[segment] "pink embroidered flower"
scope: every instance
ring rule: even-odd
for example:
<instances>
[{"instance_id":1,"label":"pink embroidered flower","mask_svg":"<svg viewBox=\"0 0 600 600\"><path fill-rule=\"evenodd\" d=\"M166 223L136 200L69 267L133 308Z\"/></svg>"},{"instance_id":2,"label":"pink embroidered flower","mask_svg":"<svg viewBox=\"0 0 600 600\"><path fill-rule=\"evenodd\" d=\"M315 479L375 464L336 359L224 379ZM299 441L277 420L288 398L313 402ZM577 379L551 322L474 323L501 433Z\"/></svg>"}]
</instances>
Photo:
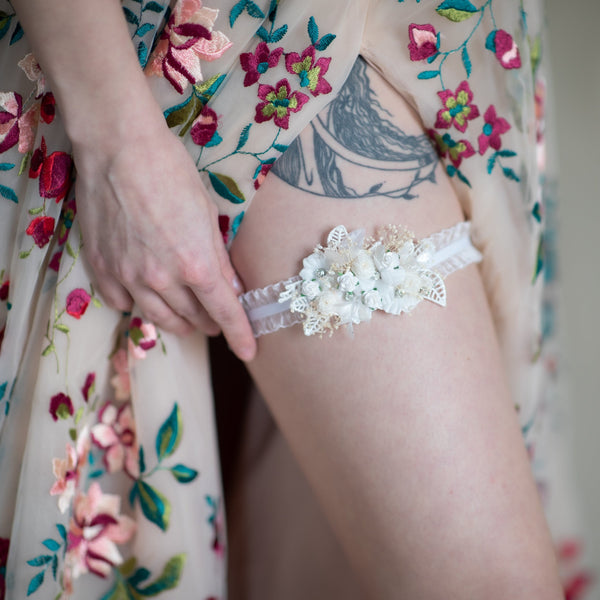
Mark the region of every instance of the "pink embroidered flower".
<instances>
[{"instance_id":1,"label":"pink embroidered flower","mask_svg":"<svg viewBox=\"0 0 600 600\"><path fill-rule=\"evenodd\" d=\"M428 135L434 142L438 155L442 158L448 157L451 163L457 168L459 168L464 158L467 158L475 154L475 150L469 141L465 139L456 141L447 133L441 135L434 130L428 130Z\"/></svg>"},{"instance_id":2,"label":"pink embroidered flower","mask_svg":"<svg viewBox=\"0 0 600 600\"><path fill-rule=\"evenodd\" d=\"M40 97L44 93L46 84L45 77L36 59L33 54L29 53L22 59L18 62L18 66L23 70L29 80L37 83L36 97Z\"/></svg>"},{"instance_id":3,"label":"pink embroidered flower","mask_svg":"<svg viewBox=\"0 0 600 600\"><path fill-rule=\"evenodd\" d=\"M563 575L563 587L565 595L565 600L582 600L586 595L594 579L592 575L581 567L582 545L580 541L576 539L566 539L557 547L557 554L560 570L566 575Z\"/></svg>"},{"instance_id":4,"label":"pink embroidered flower","mask_svg":"<svg viewBox=\"0 0 600 600\"><path fill-rule=\"evenodd\" d=\"M324 76L327 72L331 61L330 57L321 57L315 61L315 56L316 52L315 48L312 44L304 50L301 56L298 53L292 52L286 55L285 60L286 68L289 73L298 75L300 78L300 83L301 87L307 87L315 97L321 94L326 94L330 93L332 89L330 84L325 80Z\"/></svg>"},{"instance_id":5,"label":"pink embroidered flower","mask_svg":"<svg viewBox=\"0 0 600 600\"><path fill-rule=\"evenodd\" d=\"M420 25L412 23L409 26L409 37L410 41L408 45L411 61L417 61L424 60L438 53L437 42L437 34L434 27L429 24Z\"/></svg>"},{"instance_id":6,"label":"pink embroidered flower","mask_svg":"<svg viewBox=\"0 0 600 600\"><path fill-rule=\"evenodd\" d=\"M468 126L468 121L474 119L480 115L479 110L477 106L471 103L473 99L473 94L467 82L464 81L460 83L455 92L448 90L439 91L438 95L442 102L444 108L438 111L435 127L446 129L454 125L459 131L464 132Z\"/></svg>"},{"instance_id":7,"label":"pink embroidered flower","mask_svg":"<svg viewBox=\"0 0 600 600\"><path fill-rule=\"evenodd\" d=\"M520 68L522 63L517 45L509 33L501 29L492 32L488 37L486 41L486 47L494 52L501 65L506 69Z\"/></svg>"},{"instance_id":8,"label":"pink embroidered flower","mask_svg":"<svg viewBox=\"0 0 600 600\"><path fill-rule=\"evenodd\" d=\"M0 153L4 152L17 144L19 137L19 121L22 111L22 98L19 94L12 92L0 92Z\"/></svg>"},{"instance_id":9,"label":"pink embroidered flower","mask_svg":"<svg viewBox=\"0 0 600 600\"><path fill-rule=\"evenodd\" d=\"M249 86L257 82L262 74L264 74L268 69L276 66L283 52L283 48L279 47L270 52L266 43L261 41L253 53L251 52L240 54L240 63L242 68L246 73L243 83L245 87Z\"/></svg>"},{"instance_id":10,"label":"pink embroidered flower","mask_svg":"<svg viewBox=\"0 0 600 600\"><path fill-rule=\"evenodd\" d=\"M57 151L47 156L47 150L45 140L42 136L41 147L35 151L31 159L29 174L30 179L39 177L39 193L44 198L56 198L57 203L64 198L69 188L72 163L71 156L65 152Z\"/></svg>"},{"instance_id":11,"label":"pink embroidered flower","mask_svg":"<svg viewBox=\"0 0 600 600\"><path fill-rule=\"evenodd\" d=\"M202 80L201 64L202 60L209 61L217 59L233 44L222 32L212 29L219 11L202 6L201 0L180 0L176 4L168 23L163 32L160 40L148 64L147 71L153 75L163 75L173 86L181 94L189 83L195 83Z\"/></svg>"},{"instance_id":12,"label":"pink embroidered flower","mask_svg":"<svg viewBox=\"0 0 600 600\"><path fill-rule=\"evenodd\" d=\"M50 491L50 495L54 496L59 495L58 504L59 509L62 514L66 512L77 489L81 471L87 463L90 447L89 431L87 427L82 430L77 439L75 448L69 443L66 444L66 459L53 458L53 473L56 479Z\"/></svg>"},{"instance_id":13,"label":"pink embroidered flower","mask_svg":"<svg viewBox=\"0 0 600 600\"><path fill-rule=\"evenodd\" d=\"M135 530L135 522L126 515L120 515L120 496L102 493L99 482L92 482L87 494L78 493L75 499L73 515L69 525L67 552L65 559L65 570L69 579L74 580L82 574L90 572L104 578L110 574L113 566L121 565L123 560L116 545L127 543L132 537Z\"/></svg>"},{"instance_id":14,"label":"pink embroidered flower","mask_svg":"<svg viewBox=\"0 0 600 600\"><path fill-rule=\"evenodd\" d=\"M52 92L48 92L42 97L40 109L40 114L43 121L48 124L52 123L54 119L56 111L55 104L55 100Z\"/></svg>"},{"instance_id":15,"label":"pink embroidered flower","mask_svg":"<svg viewBox=\"0 0 600 600\"><path fill-rule=\"evenodd\" d=\"M106 402L98 413L99 423L92 427L91 434L93 442L105 451L103 460L108 472L111 473L123 470L135 480L139 476L138 449L136 435L135 423L130 403L125 404L118 408L110 402Z\"/></svg>"},{"instance_id":16,"label":"pink embroidered flower","mask_svg":"<svg viewBox=\"0 0 600 600\"><path fill-rule=\"evenodd\" d=\"M138 359L144 359L146 356L146 351L152 348L156 345L157 335L156 329L153 324L143 322L138 316L132 319L129 328L128 345L132 356Z\"/></svg>"},{"instance_id":17,"label":"pink embroidered flower","mask_svg":"<svg viewBox=\"0 0 600 600\"><path fill-rule=\"evenodd\" d=\"M497 116L495 107L491 104L484 114L485 124L483 128L483 133L479 135L478 139L479 143L479 152L482 156L488 148L491 147L496 150L501 149L501 135L510 129L510 124L503 118Z\"/></svg>"},{"instance_id":18,"label":"pink embroidered flower","mask_svg":"<svg viewBox=\"0 0 600 600\"><path fill-rule=\"evenodd\" d=\"M263 163L260 167L260 169L254 181L254 186L257 191L266 178L267 174L274 165L274 161L269 163Z\"/></svg>"},{"instance_id":19,"label":"pink embroidered flower","mask_svg":"<svg viewBox=\"0 0 600 600\"><path fill-rule=\"evenodd\" d=\"M61 392L52 397L50 401L49 411L54 421L58 421L59 418L64 420L73 415L74 409L71 398L67 395Z\"/></svg>"},{"instance_id":20,"label":"pink embroidered flower","mask_svg":"<svg viewBox=\"0 0 600 600\"><path fill-rule=\"evenodd\" d=\"M55 222L53 217L43 216L38 216L32 220L26 230L27 235L32 236L36 245L41 248L45 246L49 241L54 231L54 224Z\"/></svg>"},{"instance_id":21,"label":"pink embroidered flower","mask_svg":"<svg viewBox=\"0 0 600 600\"><path fill-rule=\"evenodd\" d=\"M24 112L19 120L19 136L18 151L23 154L32 151L34 146L36 133L40 115L39 106L37 102Z\"/></svg>"},{"instance_id":22,"label":"pink embroidered flower","mask_svg":"<svg viewBox=\"0 0 600 600\"><path fill-rule=\"evenodd\" d=\"M85 382L81 390L81 392L86 403L89 401L89 397L91 393L93 393L95 386L95 381L96 375L92 372L87 374Z\"/></svg>"},{"instance_id":23,"label":"pink embroidered flower","mask_svg":"<svg viewBox=\"0 0 600 600\"><path fill-rule=\"evenodd\" d=\"M201 112L194 121L190 130L190 134L194 143L200 146L205 146L211 142L216 133L218 125L218 118L216 112L211 108L205 105Z\"/></svg>"},{"instance_id":24,"label":"pink embroidered flower","mask_svg":"<svg viewBox=\"0 0 600 600\"><path fill-rule=\"evenodd\" d=\"M115 393L115 399L121 401L129 400L130 394L130 379L129 372L127 350L120 348L114 355L111 362L116 373L111 379L110 381Z\"/></svg>"},{"instance_id":25,"label":"pink embroidered flower","mask_svg":"<svg viewBox=\"0 0 600 600\"><path fill-rule=\"evenodd\" d=\"M280 127L288 130L290 113L299 111L305 103L309 100L308 96L298 91L291 92L291 88L287 79L281 79L274 87L269 85L261 84L258 90L258 96L264 102L257 104L255 111L255 120L259 123L273 119L276 126Z\"/></svg>"},{"instance_id":26,"label":"pink embroidered flower","mask_svg":"<svg viewBox=\"0 0 600 600\"><path fill-rule=\"evenodd\" d=\"M0 301L4 301L8 298L10 283L8 279L0 284Z\"/></svg>"},{"instance_id":27,"label":"pink embroidered flower","mask_svg":"<svg viewBox=\"0 0 600 600\"><path fill-rule=\"evenodd\" d=\"M77 319L80 319L86 311L89 305L91 298L90 294L84 288L76 288L69 293L66 299L66 312L71 316Z\"/></svg>"},{"instance_id":28,"label":"pink embroidered flower","mask_svg":"<svg viewBox=\"0 0 600 600\"><path fill-rule=\"evenodd\" d=\"M58 273L60 265L60 261L62 256L62 250L58 250L60 251L55 252L48 264L48 268Z\"/></svg>"}]
</instances>

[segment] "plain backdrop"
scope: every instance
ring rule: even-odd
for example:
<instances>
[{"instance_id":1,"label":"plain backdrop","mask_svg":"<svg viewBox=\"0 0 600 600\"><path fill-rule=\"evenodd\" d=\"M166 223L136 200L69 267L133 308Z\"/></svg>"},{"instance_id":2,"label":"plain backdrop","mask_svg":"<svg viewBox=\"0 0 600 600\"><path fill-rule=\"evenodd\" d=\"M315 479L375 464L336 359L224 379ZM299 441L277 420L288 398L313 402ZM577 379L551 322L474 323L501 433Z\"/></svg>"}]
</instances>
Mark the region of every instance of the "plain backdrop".
<instances>
[{"instance_id":1,"label":"plain backdrop","mask_svg":"<svg viewBox=\"0 0 600 600\"><path fill-rule=\"evenodd\" d=\"M600 279L600 64L598 58L598 28L600 24L600 0L546 0L554 98L554 118L558 136L560 208L559 219L561 280L562 284L562 320L564 335L564 355L572 404L572 417L574 461L574 477L580 491L582 511L594 565L600 573L600 321L599 315Z\"/></svg>"}]
</instances>

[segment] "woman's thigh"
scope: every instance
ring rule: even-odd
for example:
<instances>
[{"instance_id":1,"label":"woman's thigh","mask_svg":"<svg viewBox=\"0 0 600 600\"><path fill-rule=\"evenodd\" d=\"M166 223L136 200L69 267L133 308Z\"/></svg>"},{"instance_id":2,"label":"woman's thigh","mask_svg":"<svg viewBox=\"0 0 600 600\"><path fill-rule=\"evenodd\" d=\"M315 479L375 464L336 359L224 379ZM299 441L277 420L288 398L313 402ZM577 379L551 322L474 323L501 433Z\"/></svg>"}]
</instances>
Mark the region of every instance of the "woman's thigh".
<instances>
[{"instance_id":1,"label":"woman's thigh","mask_svg":"<svg viewBox=\"0 0 600 600\"><path fill-rule=\"evenodd\" d=\"M371 321L355 327L353 338L340 329L330 337L305 337L299 325L260 338L257 357L248 366L306 475L370 597L424 599L560 598L552 548L508 389L492 320L476 266L470 266L447 278L447 307L422 302L411 315L393 316L377 312ZM298 274L302 260L338 223L373 234L376 227L390 223L404 225L421 238L463 220L459 202L442 168L433 161L420 123L408 105L372 70L360 63L350 79L351 93L340 95L302 134L291 155L264 182L232 248L232 259L248 290Z\"/></svg>"}]
</instances>

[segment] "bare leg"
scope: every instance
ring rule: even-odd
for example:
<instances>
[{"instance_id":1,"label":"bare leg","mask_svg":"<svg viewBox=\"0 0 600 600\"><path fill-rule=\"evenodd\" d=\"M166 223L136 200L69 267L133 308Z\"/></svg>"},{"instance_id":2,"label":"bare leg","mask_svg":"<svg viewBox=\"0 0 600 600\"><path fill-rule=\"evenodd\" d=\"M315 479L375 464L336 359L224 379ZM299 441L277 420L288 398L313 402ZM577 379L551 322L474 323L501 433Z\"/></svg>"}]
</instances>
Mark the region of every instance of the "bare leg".
<instances>
[{"instance_id":1,"label":"bare leg","mask_svg":"<svg viewBox=\"0 0 600 600\"><path fill-rule=\"evenodd\" d=\"M258 355L249 368L306 474L370 598L525 600L561 598L552 546L530 471L515 413L507 387L488 305L477 270L473 265L448 277L447 286L449 301L446 309L423 302L410 317L376 314L370 323L357 326L353 340L339 330L331 339L305 338L299 326L260 338ZM419 238L454 224L463 218L457 198L441 169L436 170L437 182L422 182L412 191L420 197L411 201L381 196L350 199L318 196L304 184L289 185L277 177L268 177L234 245L231 258L249 290L297 274L300 262L335 224L370 230L385 223L406 224ZM370 88L404 133L421 135L419 124L406 105L371 71L367 71ZM344 179L357 190L372 173L373 167L345 167ZM407 174L387 172L385 186L401 188ZM311 135L303 135L303 154L312 153Z\"/></svg>"}]
</instances>

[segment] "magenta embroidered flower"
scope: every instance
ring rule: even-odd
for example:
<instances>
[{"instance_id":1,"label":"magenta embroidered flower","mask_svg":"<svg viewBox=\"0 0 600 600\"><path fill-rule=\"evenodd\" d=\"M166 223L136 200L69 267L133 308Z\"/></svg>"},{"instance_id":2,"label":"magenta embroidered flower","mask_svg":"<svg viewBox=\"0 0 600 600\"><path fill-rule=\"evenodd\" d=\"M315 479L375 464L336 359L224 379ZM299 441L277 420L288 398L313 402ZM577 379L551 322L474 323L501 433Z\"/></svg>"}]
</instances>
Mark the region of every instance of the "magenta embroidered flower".
<instances>
[{"instance_id":1,"label":"magenta embroidered flower","mask_svg":"<svg viewBox=\"0 0 600 600\"><path fill-rule=\"evenodd\" d=\"M26 230L27 235L32 236L36 245L41 248L45 246L49 241L53 234L55 221L53 217L43 216L38 216L32 220Z\"/></svg>"},{"instance_id":2,"label":"magenta embroidered flower","mask_svg":"<svg viewBox=\"0 0 600 600\"><path fill-rule=\"evenodd\" d=\"M30 179L39 177L39 194L44 198L55 198L57 203L64 198L69 188L72 163L71 156L65 152L57 151L47 156L46 140L42 137L40 148L35 151L31 159L29 174Z\"/></svg>"},{"instance_id":3,"label":"magenta embroidered flower","mask_svg":"<svg viewBox=\"0 0 600 600\"><path fill-rule=\"evenodd\" d=\"M479 143L479 152L482 156L488 148L491 147L496 150L501 149L501 135L509 130L511 126L504 118L497 116L495 107L491 104L484 114L485 125L483 127L483 133L479 135L478 139Z\"/></svg>"},{"instance_id":4,"label":"magenta embroidered flower","mask_svg":"<svg viewBox=\"0 0 600 600\"><path fill-rule=\"evenodd\" d=\"M44 93L46 84L45 77L36 58L33 54L29 53L22 59L18 62L18 66L22 69L29 80L37 83L36 99L38 98Z\"/></svg>"},{"instance_id":5,"label":"magenta embroidered flower","mask_svg":"<svg viewBox=\"0 0 600 600\"><path fill-rule=\"evenodd\" d=\"M518 47L510 34L504 30L500 29L491 32L488 36L485 44L486 48L494 52L501 65L506 69L520 68L522 64Z\"/></svg>"},{"instance_id":6,"label":"magenta embroidered flower","mask_svg":"<svg viewBox=\"0 0 600 600\"><path fill-rule=\"evenodd\" d=\"M113 356L111 362L116 374L111 378L110 382L114 390L116 400L123 401L129 399L131 391L130 390L130 381L128 361L127 351L121 347Z\"/></svg>"},{"instance_id":7,"label":"magenta embroidered flower","mask_svg":"<svg viewBox=\"0 0 600 600\"><path fill-rule=\"evenodd\" d=\"M179 93L183 93L189 82L193 84L202 80L201 62L214 60L220 57L233 43L220 31L213 30L213 25L220 11L202 6L201 0L180 0L175 6L168 23L161 34L161 38L147 66L147 72L153 75L163 75Z\"/></svg>"},{"instance_id":8,"label":"magenta embroidered flower","mask_svg":"<svg viewBox=\"0 0 600 600\"><path fill-rule=\"evenodd\" d=\"M257 104L255 111L255 120L259 123L273 119L276 126L280 127L288 130L290 113L298 112L309 99L308 96L298 91L291 92L291 88L287 79L281 79L274 87L269 85L261 84L258 90L258 96L264 102Z\"/></svg>"},{"instance_id":9,"label":"magenta embroidered flower","mask_svg":"<svg viewBox=\"0 0 600 600\"><path fill-rule=\"evenodd\" d=\"M92 372L87 374L86 379L82 388L81 387L81 392L86 403L89 401L90 394L94 392L95 386L95 381L96 375Z\"/></svg>"},{"instance_id":10,"label":"magenta embroidered flower","mask_svg":"<svg viewBox=\"0 0 600 600\"><path fill-rule=\"evenodd\" d=\"M315 61L315 56L316 52L315 47L312 45L303 50L301 57L298 53L292 52L286 55L285 60L286 68L289 73L298 75L300 78L300 83L301 87L307 87L315 97L321 94L326 94L330 93L332 89L330 84L325 80L324 76L327 72L331 61L330 57L321 57Z\"/></svg>"},{"instance_id":11,"label":"magenta embroidered flower","mask_svg":"<svg viewBox=\"0 0 600 600\"><path fill-rule=\"evenodd\" d=\"M431 128L427 133L434 142L438 155L442 158L448 157L454 167L459 168L464 158L467 158L475 154L475 150L469 141L465 139L456 141L447 133L441 135Z\"/></svg>"},{"instance_id":12,"label":"magenta embroidered flower","mask_svg":"<svg viewBox=\"0 0 600 600\"><path fill-rule=\"evenodd\" d=\"M5 582L6 568L8 556L8 553L10 542L9 538L0 538L0 600L5 600L5 592L6 586Z\"/></svg>"},{"instance_id":13,"label":"magenta embroidered flower","mask_svg":"<svg viewBox=\"0 0 600 600\"><path fill-rule=\"evenodd\" d=\"M19 119L22 113L22 98L19 94L12 92L0 92L0 153L4 152L16 144L19 138Z\"/></svg>"},{"instance_id":14,"label":"magenta embroidered flower","mask_svg":"<svg viewBox=\"0 0 600 600\"><path fill-rule=\"evenodd\" d=\"M61 392L52 397L50 401L49 411L54 421L58 421L59 418L63 420L74 414L74 409L71 398L67 395Z\"/></svg>"},{"instance_id":15,"label":"magenta embroidered flower","mask_svg":"<svg viewBox=\"0 0 600 600\"><path fill-rule=\"evenodd\" d=\"M217 131L218 123L218 117L215 111L207 106L204 106L198 117L194 121L190 130L190 134L194 143L200 146L205 146L209 144L214 137Z\"/></svg>"},{"instance_id":16,"label":"magenta embroidered flower","mask_svg":"<svg viewBox=\"0 0 600 600\"><path fill-rule=\"evenodd\" d=\"M480 115L477 105L471 103L473 99L473 94L467 82L464 81L460 83L455 92L448 90L439 91L438 95L442 102L444 108L438 111L435 127L446 129L454 125L459 131L464 132L467 127L468 121L474 119Z\"/></svg>"},{"instance_id":17,"label":"magenta embroidered flower","mask_svg":"<svg viewBox=\"0 0 600 600\"><path fill-rule=\"evenodd\" d=\"M90 294L84 288L76 288L69 293L66 299L66 312L71 316L77 319L80 319L86 311L89 305L91 298Z\"/></svg>"},{"instance_id":18,"label":"magenta embroidered flower","mask_svg":"<svg viewBox=\"0 0 600 600\"><path fill-rule=\"evenodd\" d=\"M128 542L133 536L135 529L135 522L130 517L120 514L120 496L102 493L99 482L92 482L87 494L78 493L74 502L73 516L70 522L67 540L67 553L65 559L65 568L68 580L74 580L82 574L89 572L104 578L111 573L112 567L122 564L123 560L117 546Z\"/></svg>"},{"instance_id":19,"label":"magenta embroidered flower","mask_svg":"<svg viewBox=\"0 0 600 600\"><path fill-rule=\"evenodd\" d=\"M424 60L438 53L437 43L438 45L436 29L431 24L424 24L420 25L412 23L409 26L409 37L410 41L408 45L411 61L417 61Z\"/></svg>"},{"instance_id":20,"label":"magenta embroidered flower","mask_svg":"<svg viewBox=\"0 0 600 600\"><path fill-rule=\"evenodd\" d=\"M251 52L240 54L240 63L242 68L246 73L243 83L245 87L249 86L257 82L262 74L264 74L268 69L276 66L283 52L283 48L279 47L270 52L266 43L261 41L253 53Z\"/></svg>"},{"instance_id":21,"label":"magenta embroidered flower","mask_svg":"<svg viewBox=\"0 0 600 600\"><path fill-rule=\"evenodd\" d=\"M135 480L140 475L135 423L130 403L125 404L118 408L110 402L106 402L98 413L99 423L93 426L91 430L91 436L94 443L105 451L103 461L108 472L113 473L123 470Z\"/></svg>"},{"instance_id":22,"label":"magenta embroidered flower","mask_svg":"<svg viewBox=\"0 0 600 600\"><path fill-rule=\"evenodd\" d=\"M53 458L53 473L56 479L49 493L53 496L59 495L58 504L59 509L62 514L66 512L77 489L81 471L87 463L90 447L89 431L87 427L82 430L77 439L75 448L69 443L66 444L66 459Z\"/></svg>"},{"instance_id":23,"label":"magenta embroidered flower","mask_svg":"<svg viewBox=\"0 0 600 600\"><path fill-rule=\"evenodd\" d=\"M6 301L8 297L10 284L9 280L4 280L0 285L0 301Z\"/></svg>"},{"instance_id":24,"label":"magenta embroidered flower","mask_svg":"<svg viewBox=\"0 0 600 600\"><path fill-rule=\"evenodd\" d=\"M138 359L144 359L146 356L146 351L153 348L156 344L157 336L156 328L153 324L143 322L140 317L135 317L131 320L128 332L128 346L132 356Z\"/></svg>"},{"instance_id":25,"label":"magenta embroidered flower","mask_svg":"<svg viewBox=\"0 0 600 600\"><path fill-rule=\"evenodd\" d=\"M48 124L52 123L54 119L56 111L55 104L55 99L52 92L47 92L42 98L40 108L40 114L43 121Z\"/></svg>"},{"instance_id":26,"label":"magenta embroidered flower","mask_svg":"<svg viewBox=\"0 0 600 600\"><path fill-rule=\"evenodd\" d=\"M273 166L275 161L268 163L263 163L260 167L260 169L254 180L254 186L257 191L266 178L268 173Z\"/></svg>"},{"instance_id":27,"label":"magenta embroidered flower","mask_svg":"<svg viewBox=\"0 0 600 600\"><path fill-rule=\"evenodd\" d=\"M58 273L60 265L60 261L62 257L62 250L58 250L60 251L55 252L48 264L48 268Z\"/></svg>"}]
</instances>

